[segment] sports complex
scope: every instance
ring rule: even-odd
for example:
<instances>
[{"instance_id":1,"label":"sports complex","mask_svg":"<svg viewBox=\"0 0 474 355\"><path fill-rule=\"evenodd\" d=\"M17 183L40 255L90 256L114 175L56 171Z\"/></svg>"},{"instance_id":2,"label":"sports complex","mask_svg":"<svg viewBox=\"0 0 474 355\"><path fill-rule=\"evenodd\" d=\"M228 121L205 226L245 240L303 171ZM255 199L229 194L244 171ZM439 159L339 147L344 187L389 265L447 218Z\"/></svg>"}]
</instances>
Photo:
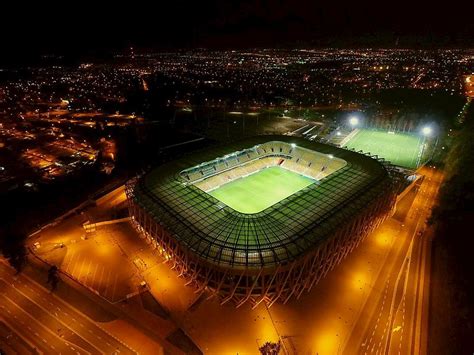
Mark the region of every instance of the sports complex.
<instances>
[{"instance_id":1,"label":"sports complex","mask_svg":"<svg viewBox=\"0 0 474 355\"><path fill-rule=\"evenodd\" d=\"M426 139L422 135L410 133L389 131L385 130L369 129L355 129L345 138L344 142L341 146L358 151L366 152L383 158L398 166L409 169L415 169L419 167L425 159L428 152L424 147L426 144Z\"/></svg>"},{"instance_id":2,"label":"sports complex","mask_svg":"<svg viewBox=\"0 0 474 355\"><path fill-rule=\"evenodd\" d=\"M298 298L304 291L308 291L363 240L365 236L380 224L393 208L400 179L394 166L370 156L301 138L286 136L258 136L193 153L160 166L140 177L129 181L126 187L130 215L136 228L168 261L174 270L199 292L207 290L211 296L218 296L222 305L230 301L238 307L247 302L255 306L263 302L270 306L277 301L286 302L292 297Z\"/></svg>"}]
</instances>

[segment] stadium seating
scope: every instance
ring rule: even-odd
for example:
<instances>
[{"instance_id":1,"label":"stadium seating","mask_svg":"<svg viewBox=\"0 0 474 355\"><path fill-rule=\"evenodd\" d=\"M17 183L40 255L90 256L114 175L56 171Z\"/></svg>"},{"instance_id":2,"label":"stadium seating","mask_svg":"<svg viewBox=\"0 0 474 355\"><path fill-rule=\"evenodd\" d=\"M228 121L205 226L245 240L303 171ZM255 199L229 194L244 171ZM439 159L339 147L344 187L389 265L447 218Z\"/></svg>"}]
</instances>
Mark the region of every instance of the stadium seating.
<instances>
[{"instance_id":1,"label":"stadium seating","mask_svg":"<svg viewBox=\"0 0 474 355\"><path fill-rule=\"evenodd\" d=\"M181 176L184 180L193 184L204 191L209 191L229 182L249 175L271 166L281 166L281 167L316 180L320 180L340 169L346 165L346 161L325 154L309 150L286 143L275 141L265 143L261 145L227 155L181 172Z\"/></svg>"}]
</instances>

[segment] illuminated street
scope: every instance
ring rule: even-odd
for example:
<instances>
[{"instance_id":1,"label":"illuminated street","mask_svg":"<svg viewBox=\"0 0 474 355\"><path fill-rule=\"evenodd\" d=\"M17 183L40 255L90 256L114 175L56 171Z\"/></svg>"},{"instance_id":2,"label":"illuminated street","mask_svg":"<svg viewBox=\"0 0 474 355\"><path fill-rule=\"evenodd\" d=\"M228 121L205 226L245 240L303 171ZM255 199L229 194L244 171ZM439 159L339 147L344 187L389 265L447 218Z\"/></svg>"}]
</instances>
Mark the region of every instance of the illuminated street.
<instances>
[{"instance_id":1,"label":"illuminated street","mask_svg":"<svg viewBox=\"0 0 474 355\"><path fill-rule=\"evenodd\" d=\"M179 1L88 5L65 2L60 4L13 2L0 24L3 35L0 77L0 355L34 354L257 355L441 355L474 354L474 274L472 270L474 191L474 3L388 5L378 2L331 2L303 0Z\"/></svg>"},{"instance_id":2,"label":"illuminated street","mask_svg":"<svg viewBox=\"0 0 474 355\"><path fill-rule=\"evenodd\" d=\"M423 182L404 223L403 233L399 235L398 239L382 270L381 275L373 285L371 294L354 327L353 332L346 346L346 353L388 353L392 354L405 353L424 353L426 349L426 341L427 303L429 288L429 269L430 239L430 230L426 228L425 221L429 216L442 180L442 173L433 168L423 168L420 172L426 176Z\"/></svg>"},{"instance_id":3,"label":"illuminated street","mask_svg":"<svg viewBox=\"0 0 474 355\"><path fill-rule=\"evenodd\" d=\"M0 295L2 300L1 304L2 312L2 320L7 324L28 344L44 353L56 352L85 354L90 353L135 353L132 349L106 332L85 316L46 290L24 275L14 275L12 270L0 263L1 280ZM26 328L29 332L22 332Z\"/></svg>"}]
</instances>

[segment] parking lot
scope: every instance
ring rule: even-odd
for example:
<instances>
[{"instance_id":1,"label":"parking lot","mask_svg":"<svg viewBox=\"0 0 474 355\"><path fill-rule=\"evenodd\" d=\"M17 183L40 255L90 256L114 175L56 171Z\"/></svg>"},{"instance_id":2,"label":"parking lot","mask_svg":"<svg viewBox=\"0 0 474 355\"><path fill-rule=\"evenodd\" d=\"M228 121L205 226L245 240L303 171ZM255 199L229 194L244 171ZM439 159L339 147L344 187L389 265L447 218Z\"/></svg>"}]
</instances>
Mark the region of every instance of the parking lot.
<instances>
[{"instance_id":1,"label":"parking lot","mask_svg":"<svg viewBox=\"0 0 474 355\"><path fill-rule=\"evenodd\" d=\"M154 252L143 239L137 237L128 221L100 226L91 232L86 232L77 217L73 217L73 221L68 220L44 234L33 247L36 255L50 264L58 267L62 273L74 279L111 303L119 302L144 289L144 283L141 273L154 265L151 263L157 263L160 259L147 257L143 255Z\"/></svg>"}]
</instances>

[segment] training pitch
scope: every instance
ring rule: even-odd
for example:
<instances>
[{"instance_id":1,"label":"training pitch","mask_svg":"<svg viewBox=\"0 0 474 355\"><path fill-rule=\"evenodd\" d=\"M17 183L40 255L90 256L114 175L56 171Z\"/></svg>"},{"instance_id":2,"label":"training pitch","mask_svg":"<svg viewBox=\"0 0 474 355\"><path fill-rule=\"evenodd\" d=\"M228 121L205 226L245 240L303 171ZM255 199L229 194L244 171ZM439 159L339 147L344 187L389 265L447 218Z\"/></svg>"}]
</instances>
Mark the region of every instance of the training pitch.
<instances>
[{"instance_id":1,"label":"training pitch","mask_svg":"<svg viewBox=\"0 0 474 355\"><path fill-rule=\"evenodd\" d=\"M300 190L315 182L315 180L298 174L280 167L269 167L252 174L227 183L209 192L208 193L230 207L239 212L248 214L260 212Z\"/></svg>"},{"instance_id":2,"label":"training pitch","mask_svg":"<svg viewBox=\"0 0 474 355\"><path fill-rule=\"evenodd\" d=\"M420 136L404 133L397 133L393 134L386 131L381 131L361 129L354 137L350 139L346 145L350 149L361 150L376 155L389 161L393 164L407 168L414 169L418 167L420 159L419 158L422 148L423 140Z\"/></svg>"}]
</instances>

